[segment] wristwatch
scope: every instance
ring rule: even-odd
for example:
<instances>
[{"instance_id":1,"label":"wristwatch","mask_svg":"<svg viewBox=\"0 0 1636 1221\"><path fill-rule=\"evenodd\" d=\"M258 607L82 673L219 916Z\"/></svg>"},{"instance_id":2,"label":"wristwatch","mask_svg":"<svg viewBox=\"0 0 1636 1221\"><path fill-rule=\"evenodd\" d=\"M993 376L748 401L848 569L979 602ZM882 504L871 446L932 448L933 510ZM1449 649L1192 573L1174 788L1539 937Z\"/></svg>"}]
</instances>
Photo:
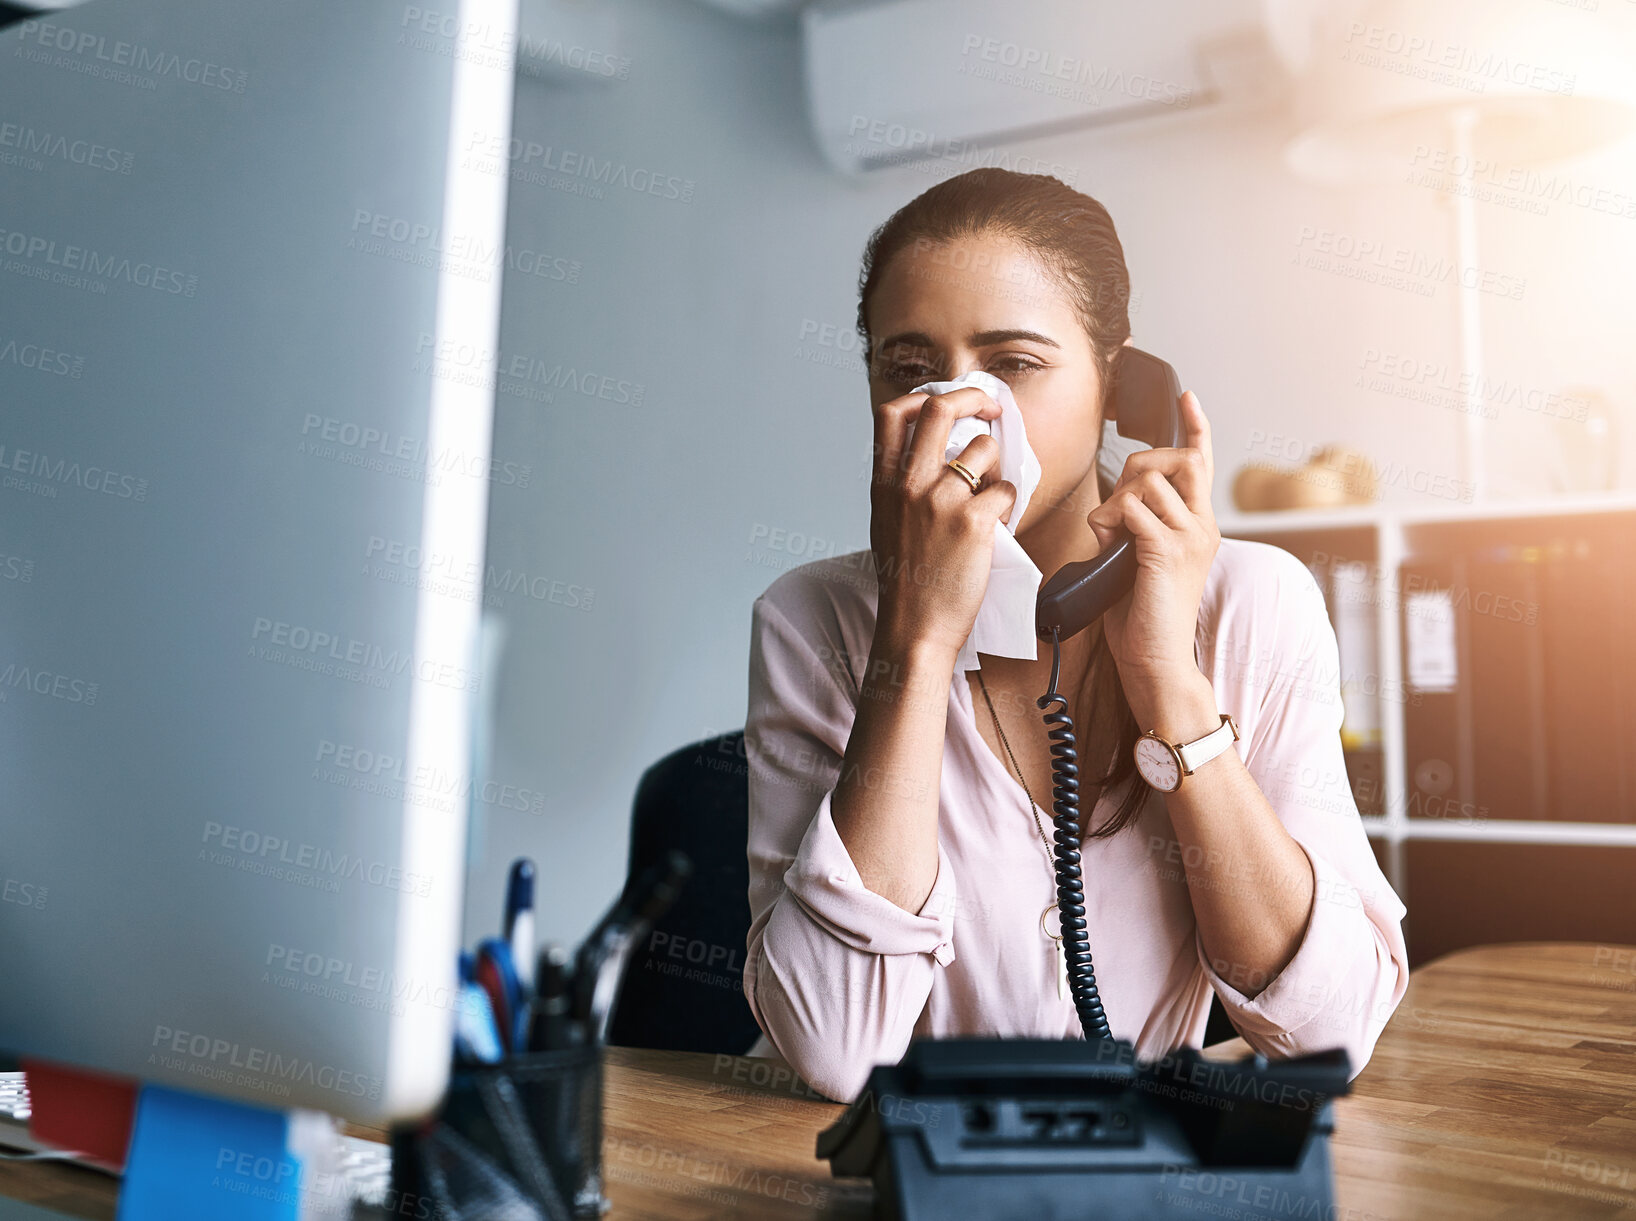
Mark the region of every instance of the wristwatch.
<instances>
[{"instance_id":1,"label":"wristwatch","mask_svg":"<svg viewBox=\"0 0 1636 1221\"><path fill-rule=\"evenodd\" d=\"M1135 763L1142 778L1157 791L1168 793L1178 791L1184 778L1225 751L1231 743L1239 739L1239 731L1231 716L1223 713L1219 727L1190 743L1174 744L1151 730L1141 736L1134 745Z\"/></svg>"}]
</instances>

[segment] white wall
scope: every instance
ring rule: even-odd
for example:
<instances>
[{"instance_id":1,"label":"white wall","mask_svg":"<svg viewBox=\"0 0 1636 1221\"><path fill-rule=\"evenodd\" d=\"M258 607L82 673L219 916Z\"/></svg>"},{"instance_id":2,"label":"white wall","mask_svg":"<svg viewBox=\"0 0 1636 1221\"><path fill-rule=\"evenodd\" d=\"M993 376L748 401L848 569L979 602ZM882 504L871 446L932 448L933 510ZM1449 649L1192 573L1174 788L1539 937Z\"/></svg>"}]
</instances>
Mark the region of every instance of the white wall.
<instances>
[{"instance_id":1,"label":"white wall","mask_svg":"<svg viewBox=\"0 0 1636 1221\"><path fill-rule=\"evenodd\" d=\"M630 799L641 770L676 746L743 724L750 603L780 569L805 559L758 543L774 530L798 532L829 553L867 546L868 399L851 340L858 256L869 230L934 179L913 167L855 184L828 171L807 134L795 27L738 22L680 0L616 4L628 79L565 85L520 82L514 134L526 141L693 183L691 203L610 185L600 199L514 180L509 243L579 261L578 283L508 275L502 355L614 379L613 400L643 389L640 407L558 389L549 405L500 393L495 453L534 465L532 485L494 491L490 565L559 581L557 601L510 596L493 779L548 795L539 813L489 807L468 898L468 939L498 921L500 880L512 854L528 851L542 864L542 934L577 940L624 879ZM1355 384L1371 350L1458 366L1452 284L1425 296L1298 264L1323 232L1437 258L1452 255L1448 212L1436 191L1403 182L1360 193L1299 184L1280 161L1290 120L1276 115L1036 142L1028 151L1080 167L1077 186L1105 202L1121 231L1136 292L1135 339L1174 362L1214 422L1218 511L1229 509L1231 474L1242 462L1343 440L1404 474L1385 499L1415 500L1412 481L1455 476L1459 413ZM1522 282L1520 300L1484 297L1493 375L1542 392L1600 384L1624 404L1624 483L1636 484L1636 360L1628 343L1636 221L1558 201L1544 217L1484 201L1480 266ZM1538 478L1545 427L1538 414L1510 409L1496 423L1495 490ZM1627 149L1569 168L1579 180L1636 197L1636 160ZM589 607L571 608L572 585L595 591ZM810 335L831 327L845 346Z\"/></svg>"}]
</instances>

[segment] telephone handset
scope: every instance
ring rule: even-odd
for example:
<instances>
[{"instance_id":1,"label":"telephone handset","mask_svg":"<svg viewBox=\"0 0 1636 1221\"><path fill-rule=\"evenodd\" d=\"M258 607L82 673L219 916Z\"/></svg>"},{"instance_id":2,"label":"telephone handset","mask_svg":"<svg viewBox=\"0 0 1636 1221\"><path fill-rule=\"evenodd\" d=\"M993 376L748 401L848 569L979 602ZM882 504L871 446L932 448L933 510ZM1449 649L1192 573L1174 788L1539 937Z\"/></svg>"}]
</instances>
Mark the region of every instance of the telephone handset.
<instances>
[{"instance_id":1,"label":"telephone handset","mask_svg":"<svg viewBox=\"0 0 1636 1221\"><path fill-rule=\"evenodd\" d=\"M1048 692L1037 701L1051 740L1055 858L1062 939L1070 992L1087 1040L1111 1038L1095 979L1087 932L1080 850L1077 757L1073 722L1066 699L1058 690L1062 641L1089 627L1133 587L1138 572L1134 544L1127 531L1120 531L1111 544L1089 560L1067 564L1041 585L1036 604L1036 633L1053 644L1053 659ZM1182 440L1178 401L1182 391L1175 371L1166 361L1133 347L1121 346L1114 361L1110 394L1113 418L1120 435L1158 448L1179 446Z\"/></svg>"},{"instance_id":2,"label":"telephone handset","mask_svg":"<svg viewBox=\"0 0 1636 1221\"><path fill-rule=\"evenodd\" d=\"M1127 531L1120 531L1115 541L1091 559L1065 565L1040 587L1036 607L1036 630L1041 639L1068 639L1092 624L1135 584L1136 568L1135 546ZM1182 392L1176 372L1166 361L1138 349L1122 345L1115 359L1110 397L1117 433L1129 439L1143 441L1155 448L1180 446L1182 438L1177 402Z\"/></svg>"}]
</instances>

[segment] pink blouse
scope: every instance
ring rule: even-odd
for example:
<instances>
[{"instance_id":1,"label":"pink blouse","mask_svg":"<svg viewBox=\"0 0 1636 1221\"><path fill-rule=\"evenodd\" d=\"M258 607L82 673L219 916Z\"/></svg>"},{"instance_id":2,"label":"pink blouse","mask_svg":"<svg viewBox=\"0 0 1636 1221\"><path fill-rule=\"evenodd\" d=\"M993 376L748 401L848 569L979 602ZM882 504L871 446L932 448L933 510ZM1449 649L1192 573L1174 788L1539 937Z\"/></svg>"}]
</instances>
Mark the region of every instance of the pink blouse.
<instances>
[{"instance_id":1,"label":"pink blouse","mask_svg":"<svg viewBox=\"0 0 1636 1221\"><path fill-rule=\"evenodd\" d=\"M742 986L763 1034L749 1054L783 1056L812 1087L841 1102L856 1097L874 1063L900 1060L912 1035L1083 1038L1071 998L1058 992L1059 956L1039 926L1041 912L1055 897L1055 879L1023 789L978 732L965 674L951 680L941 780L937 881L917 914L865 888L832 819L830 806L871 646L877 599L871 554L863 551L806 564L779 576L753 605L746 743L749 765L749 930ZM1189 897L1183 855L1161 794L1151 793L1134 825L1085 849L1086 905L1092 958L1111 1031L1148 1060L1203 1039L1212 989L1249 1045L1273 1057L1343 1046L1359 1071L1408 985L1402 904L1377 866L1350 791L1339 734L1342 715L1336 639L1317 582L1299 559L1269 544L1223 539L1201 598L1196 643L1220 710L1233 715L1242 737L1233 747L1314 868L1315 900L1303 941L1281 973L1251 999L1207 963ZM1094 814L1098 824L1110 814L1119 793L1104 794Z\"/></svg>"}]
</instances>

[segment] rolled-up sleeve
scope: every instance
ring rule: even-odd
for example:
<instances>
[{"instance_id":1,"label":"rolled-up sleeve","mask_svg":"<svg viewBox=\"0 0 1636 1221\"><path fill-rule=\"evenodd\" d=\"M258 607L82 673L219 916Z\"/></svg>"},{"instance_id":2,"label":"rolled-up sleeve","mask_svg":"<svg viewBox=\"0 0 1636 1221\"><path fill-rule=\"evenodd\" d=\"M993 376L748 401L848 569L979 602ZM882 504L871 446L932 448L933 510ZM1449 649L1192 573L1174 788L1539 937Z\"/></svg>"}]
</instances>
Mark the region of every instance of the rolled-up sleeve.
<instances>
[{"instance_id":1,"label":"rolled-up sleeve","mask_svg":"<svg viewBox=\"0 0 1636 1221\"><path fill-rule=\"evenodd\" d=\"M900 1060L931 991L936 971L954 960L955 875L940 843L936 883L917 914L866 888L834 824L829 808L856 712L857 686L842 632L825 597L791 582L794 572L776 582L753 606L745 741L749 768L748 891L751 919L743 978L748 1005L772 1046L812 1087L841 1102L859 1093L873 1064ZM774 603L775 594L795 601L790 615ZM792 617L806 624L806 633L796 629Z\"/></svg>"},{"instance_id":2,"label":"rolled-up sleeve","mask_svg":"<svg viewBox=\"0 0 1636 1221\"><path fill-rule=\"evenodd\" d=\"M1343 714L1337 641L1313 574L1290 554L1268 546L1258 560L1273 570L1247 586L1257 589L1254 611L1241 617L1237 645L1218 652L1216 688L1254 716L1245 738L1244 763L1275 812L1310 861L1314 886L1311 915L1295 955L1252 998L1215 972L1198 937L1198 955L1211 985L1246 1043L1266 1054L1287 1056L1338 1047L1347 1049L1354 1075L1365 1066L1380 1034L1407 989L1409 972L1402 928L1405 907L1383 875L1368 842L1350 787L1340 733Z\"/></svg>"}]
</instances>

